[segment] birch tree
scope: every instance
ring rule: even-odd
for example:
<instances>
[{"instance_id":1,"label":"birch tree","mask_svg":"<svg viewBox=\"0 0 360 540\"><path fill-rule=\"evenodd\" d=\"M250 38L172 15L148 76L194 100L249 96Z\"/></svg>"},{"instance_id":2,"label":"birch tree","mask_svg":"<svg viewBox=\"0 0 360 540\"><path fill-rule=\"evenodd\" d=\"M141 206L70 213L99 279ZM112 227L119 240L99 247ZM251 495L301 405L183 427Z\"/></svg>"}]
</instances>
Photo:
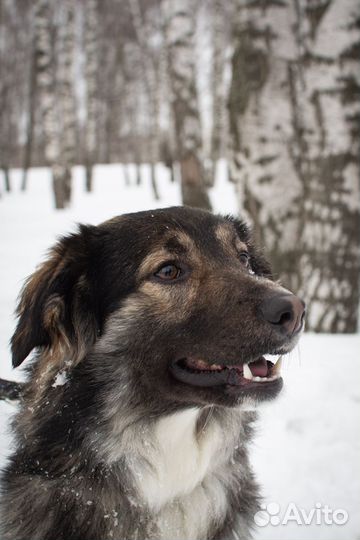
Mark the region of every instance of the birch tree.
<instances>
[{"instance_id":1,"label":"birch tree","mask_svg":"<svg viewBox=\"0 0 360 540\"><path fill-rule=\"evenodd\" d=\"M308 325L315 331L340 332L356 332L359 301L360 249L360 28L360 6L358 0L334 0L327 2L319 0L309 4L301 0L299 15L299 29L302 46L299 62L299 72L301 79L297 81L296 91L299 116L299 128L296 134L296 152L301 159L297 161L299 175L303 184L304 200L301 228L301 284L300 291L309 301Z\"/></svg>"},{"instance_id":2,"label":"birch tree","mask_svg":"<svg viewBox=\"0 0 360 540\"><path fill-rule=\"evenodd\" d=\"M213 0L211 15L212 25L212 85L212 123L211 146L211 155L212 167L209 181L210 185L214 185L216 177L217 161L224 155L226 146L227 125L225 111L225 104L226 100L224 78L224 71L226 64L226 46L224 16L224 5L222 0Z\"/></svg>"},{"instance_id":3,"label":"birch tree","mask_svg":"<svg viewBox=\"0 0 360 540\"><path fill-rule=\"evenodd\" d=\"M272 260L276 275L281 270L283 278L287 285L296 289L295 268L293 262L297 256L297 247L294 240L299 234L298 214L299 210L297 202L302 192L302 186L288 148L292 137L292 115L290 97L289 67L296 58L297 50L293 30L295 11L289 2L272 2L264 3L238 0L234 30L234 51L232 61L232 81L229 99L231 142L230 176L237 186L240 209L253 224L260 245L264 245Z\"/></svg>"},{"instance_id":4,"label":"birch tree","mask_svg":"<svg viewBox=\"0 0 360 540\"><path fill-rule=\"evenodd\" d=\"M359 7L356 0L261 2L238 0L234 35L233 76L229 102L232 150L231 175L237 186L240 205L254 223L260 241L270 253L276 274L281 275L285 284L301 293L308 302L308 328L318 331L347 332L356 331L356 317L359 301L360 230L359 211L359 130L356 122L359 118L359 58L356 54L359 41Z\"/></svg>"},{"instance_id":5,"label":"birch tree","mask_svg":"<svg viewBox=\"0 0 360 540\"><path fill-rule=\"evenodd\" d=\"M74 158L76 116L75 111L73 87L74 20L74 3L70 0L64 1L61 6L63 10L59 35L58 61L57 72L55 69L52 45L52 37L53 31L51 5L47 0L37 0L35 18L35 31L38 85L39 100L41 104L45 145L45 157L52 171L53 187L56 208L63 208L69 205L71 193L71 168Z\"/></svg>"},{"instance_id":6,"label":"birch tree","mask_svg":"<svg viewBox=\"0 0 360 540\"><path fill-rule=\"evenodd\" d=\"M151 52L149 45L149 23L144 18L141 11L139 0L128 0L131 12L133 25L138 46L139 52L139 61L138 65L141 66L142 75L139 79L144 81L149 106L150 130L149 152L150 156L151 181L154 197L157 201L159 197L156 180L156 163L159 158L159 90L157 58Z\"/></svg>"},{"instance_id":7,"label":"birch tree","mask_svg":"<svg viewBox=\"0 0 360 540\"><path fill-rule=\"evenodd\" d=\"M23 161L23 173L22 177L21 190L25 191L27 187L28 171L31 165L34 140L35 117L36 97L37 78L36 75L37 70L36 63L36 49L34 41L32 39L31 49L30 65L28 69L28 79L29 83L28 90L26 128L26 138Z\"/></svg>"},{"instance_id":8,"label":"birch tree","mask_svg":"<svg viewBox=\"0 0 360 540\"><path fill-rule=\"evenodd\" d=\"M172 95L172 103L178 159L180 166L182 195L183 203L186 205L210 209L210 203L205 185L201 155L202 151L202 143L195 74L194 41L195 22L194 3L189 0L164 0L162 6L163 22L164 22L168 56L168 66Z\"/></svg>"},{"instance_id":9,"label":"birch tree","mask_svg":"<svg viewBox=\"0 0 360 540\"><path fill-rule=\"evenodd\" d=\"M59 74L57 84L58 91L57 96L60 114L60 118L62 118L62 130L60 136L60 153L58 165L56 168L57 183L60 194L56 197L59 202L64 195L64 206L70 205L72 174L72 168L75 158L76 134L76 108L74 88L74 61L75 39L75 3L71 0L64 0L62 4L63 10L63 16L62 23L60 28L58 60L59 64L58 69Z\"/></svg>"},{"instance_id":10,"label":"birch tree","mask_svg":"<svg viewBox=\"0 0 360 540\"><path fill-rule=\"evenodd\" d=\"M139 59L137 54L135 53L133 44L127 43L124 48L124 58L121 66L123 78L122 105L123 116L124 120L121 127L124 135L128 141L128 159L134 163L135 167L135 185L140 185L142 179L141 170L141 166L143 146L140 141L142 128L140 120L144 115L142 94L144 93L144 88L136 76L134 77L135 73L133 67Z\"/></svg>"},{"instance_id":11,"label":"birch tree","mask_svg":"<svg viewBox=\"0 0 360 540\"><path fill-rule=\"evenodd\" d=\"M6 191L11 191L10 168L13 164L18 146L18 142L20 138L21 122L24 112L24 87L21 83L23 71L26 69L27 57L26 47L28 36L26 31L22 32L21 21L18 11L23 15L22 6L17 6L12 2L5 0L0 4L0 168L3 172Z\"/></svg>"},{"instance_id":12,"label":"birch tree","mask_svg":"<svg viewBox=\"0 0 360 540\"><path fill-rule=\"evenodd\" d=\"M85 21L84 38L85 62L86 100L86 116L85 139L85 160L86 182L86 190L91 192L93 183L93 167L96 157L96 127L98 114L97 99L97 80L98 58L98 23L97 0L87 0L84 12Z\"/></svg>"},{"instance_id":13,"label":"birch tree","mask_svg":"<svg viewBox=\"0 0 360 540\"><path fill-rule=\"evenodd\" d=\"M0 11L0 105L0 167L3 172L5 188L6 192L11 190L9 169L10 165L10 147L9 132L11 121L11 72L6 47L6 40L11 36L8 36L9 30L9 18L6 8L4 5Z\"/></svg>"}]
</instances>

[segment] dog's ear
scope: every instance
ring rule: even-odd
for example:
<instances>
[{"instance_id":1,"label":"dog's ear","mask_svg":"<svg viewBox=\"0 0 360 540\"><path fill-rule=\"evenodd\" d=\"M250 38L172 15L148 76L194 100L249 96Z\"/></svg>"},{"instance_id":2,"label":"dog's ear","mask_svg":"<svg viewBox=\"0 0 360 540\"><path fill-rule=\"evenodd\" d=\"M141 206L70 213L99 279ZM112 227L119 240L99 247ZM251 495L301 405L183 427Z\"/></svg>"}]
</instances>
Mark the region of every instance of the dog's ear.
<instances>
[{"instance_id":1,"label":"dog's ear","mask_svg":"<svg viewBox=\"0 0 360 540\"><path fill-rule=\"evenodd\" d=\"M80 226L79 233L62 238L50 252L49 257L28 279L21 293L17 309L18 321L17 327L11 342L14 367L18 367L35 347L46 347L55 358L61 356L72 362L81 360L91 344L95 342L99 326L96 316L96 297L94 289L94 276L90 274L91 270L92 247L97 238L96 227L88 226Z\"/></svg>"}]
</instances>

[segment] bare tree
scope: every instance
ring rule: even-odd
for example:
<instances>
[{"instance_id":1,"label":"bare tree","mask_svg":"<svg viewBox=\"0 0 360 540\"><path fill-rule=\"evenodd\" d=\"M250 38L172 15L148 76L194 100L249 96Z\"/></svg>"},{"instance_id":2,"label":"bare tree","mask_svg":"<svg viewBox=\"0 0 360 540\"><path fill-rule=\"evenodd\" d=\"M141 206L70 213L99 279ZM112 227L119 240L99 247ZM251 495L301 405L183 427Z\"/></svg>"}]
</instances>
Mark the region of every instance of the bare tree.
<instances>
[{"instance_id":1,"label":"bare tree","mask_svg":"<svg viewBox=\"0 0 360 540\"><path fill-rule=\"evenodd\" d=\"M205 185L201 155L202 149L202 143L196 84L195 78L194 43L195 20L194 5L190 0L164 0L162 7L168 53L168 63L169 75L172 93L172 108L174 120L178 158L180 165L183 204L207 209L211 208Z\"/></svg>"}]
</instances>

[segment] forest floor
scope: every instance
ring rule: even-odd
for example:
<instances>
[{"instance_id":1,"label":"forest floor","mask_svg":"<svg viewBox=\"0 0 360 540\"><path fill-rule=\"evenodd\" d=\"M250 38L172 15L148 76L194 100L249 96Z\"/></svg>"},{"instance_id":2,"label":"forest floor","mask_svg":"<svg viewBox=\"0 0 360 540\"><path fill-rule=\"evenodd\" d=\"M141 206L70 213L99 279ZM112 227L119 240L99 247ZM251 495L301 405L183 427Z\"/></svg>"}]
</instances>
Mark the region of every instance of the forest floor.
<instances>
[{"instance_id":1,"label":"forest floor","mask_svg":"<svg viewBox=\"0 0 360 540\"><path fill-rule=\"evenodd\" d=\"M313 335L308 333L303 337L299 346L286 360L283 372L286 387L278 400L263 407L251 453L253 465L264 493L264 503L270 505L255 536L257 540L360 540L360 384L360 336ZM25 279L43 258L58 236L75 230L78 222L95 224L121 213L179 204L180 194L178 185L169 182L166 170L159 165L159 189L161 200L155 203L152 195L148 169L143 167L143 185L126 187L121 165L96 166L94 191L90 194L84 192L83 170L79 166L75 171L73 202L70 210L54 212L49 173L47 169L31 169L27 193L20 193L20 171L12 171L13 193L1 195L0 205L0 377L22 380L22 370L12 371L8 343L14 328L13 313L18 293ZM225 181L224 171L220 170L219 180L211 192L214 210L225 213L236 213L236 200L233 186ZM8 427L9 420L17 407L0 401L0 464L4 463L12 445Z\"/></svg>"}]
</instances>

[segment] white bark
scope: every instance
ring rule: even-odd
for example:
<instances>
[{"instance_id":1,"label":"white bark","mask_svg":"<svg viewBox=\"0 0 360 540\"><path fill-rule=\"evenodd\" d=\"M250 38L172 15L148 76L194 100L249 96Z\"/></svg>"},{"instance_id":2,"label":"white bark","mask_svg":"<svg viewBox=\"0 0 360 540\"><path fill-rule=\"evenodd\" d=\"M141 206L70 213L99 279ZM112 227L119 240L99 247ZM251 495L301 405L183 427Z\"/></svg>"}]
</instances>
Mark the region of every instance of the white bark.
<instances>
[{"instance_id":1,"label":"white bark","mask_svg":"<svg viewBox=\"0 0 360 540\"><path fill-rule=\"evenodd\" d=\"M222 0L213 0L213 9L211 13L212 27L212 75L211 79L212 101L212 123L211 146L211 157L212 165L210 177L207 182L214 186L216 178L217 162L225 153L227 132L226 111L225 78L226 56L226 46L224 16L224 6Z\"/></svg>"},{"instance_id":2,"label":"white bark","mask_svg":"<svg viewBox=\"0 0 360 540\"><path fill-rule=\"evenodd\" d=\"M236 46L233 59L233 78L230 99L233 160L231 171L238 188L240 205L253 221L260 241L270 254L277 275L281 274L286 285L300 292L308 303L308 328L318 331L355 331L359 296L360 245L359 154L359 97L360 81L358 49L359 37L359 6L356 0L309 1L301 0L261 3L248 0L239 0L236 30Z\"/></svg>"},{"instance_id":3,"label":"white bark","mask_svg":"<svg viewBox=\"0 0 360 540\"><path fill-rule=\"evenodd\" d=\"M98 49L98 29L97 6L97 0L87 0L86 7L84 12L85 20L84 40L85 58L86 101L85 149L86 183L87 192L92 190L93 168L96 158L96 144L97 142L96 133L98 114L97 89Z\"/></svg>"},{"instance_id":4,"label":"white bark","mask_svg":"<svg viewBox=\"0 0 360 540\"><path fill-rule=\"evenodd\" d=\"M168 53L168 65L172 95L172 107L175 127L177 150L179 158L181 174L183 203L187 205L210 208L210 204L205 186L201 156L202 150L202 143L196 84L195 78L194 40L195 22L194 3L189 0L164 0L162 7Z\"/></svg>"},{"instance_id":5,"label":"white bark","mask_svg":"<svg viewBox=\"0 0 360 540\"><path fill-rule=\"evenodd\" d=\"M45 156L48 164L52 170L54 195L56 208L63 208L69 205L71 193L71 167L73 163L75 143L75 126L76 122L73 87L74 18L74 3L70 0L66 0L62 5L63 9L58 52L59 62L56 76L52 46L52 34L51 9L48 0L37 0L35 16L35 35L37 66L37 86L42 112L43 129L45 145Z\"/></svg>"},{"instance_id":6,"label":"white bark","mask_svg":"<svg viewBox=\"0 0 360 540\"><path fill-rule=\"evenodd\" d=\"M156 170L155 165L159 158L159 110L160 106L159 101L158 65L148 47L149 39L149 34L146 21L143 19L140 7L139 0L129 0L133 24L139 49L139 65L142 69L142 73L140 79L144 80L149 109L150 127L149 147L152 188L155 200L159 200L156 178Z\"/></svg>"},{"instance_id":7,"label":"white bark","mask_svg":"<svg viewBox=\"0 0 360 540\"><path fill-rule=\"evenodd\" d=\"M235 30L237 40L233 60L233 78L230 96L230 119L232 134L232 159L230 169L231 178L236 181L241 212L253 222L259 242L266 247L277 267L276 257L278 252L290 254L294 248L294 240L298 235L297 211L294 203L301 193L302 187L289 152L289 147L292 137L292 114L290 98L289 67L296 57L296 45L292 29L295 19L295 10L291 4L269 3L269 7L264 9L262 4L242 0L238 2L237 24Z\"/></svg>"},{"instance_id":8,"label":"white bark","mask_svg":"<svg viewBox=\"0 0 360 540\"><path fill-rule=\"evenodd\" d=\"M56 161L60 153L60 142L57 133L56 100L55 91L55 70L52 55L52 50L51 35L52 35L50 6L47 0L37 0L35 16L35 35L37 66L37 78L39 93L39 100L42 110L42 123L45 142L45 158L50 165Z\"/></svg>"},{"instance_id":9,"label":"white bark","mask_svg":"<svg viewBox=\"0 0 360 540\"><path fill-rule=\"evenodd\" d=\"M300 64L301 80L298 84L298 91L302 96L301 111L304 128L301 143L303 150L301 157L302 163L300 170L306 196L302 229L302 255L300 259L302 270L302 282L301 291L309 300L308 325L315 330L333 332L356 331L359 299L360 250L360 137L359 130L360 108L360 59L359 52L360 32L359 27L360 7L357 0L334 0L327 4L320 2L314 3L311 11L304 0L299 2L304 49ZM315 11L316 6L321 12L321 18Z\"/></svg>"},{"instance_id":10,"label":"white bark","mask_svg":"<svg viewBox=\"0 0 360 540\"><path fill-rule=\"evenodd\" d=\"M6 191L11 191L10 174L10 169L14 164L14 160L21 136L21 122L23 118L25 97L24 88L21 84L23 73L27 70L28 60L27 50L28 40L27 32L21 33L21 22L16 5L8 0L4 0L0 7L0 168L3 173Z\"/></svg>"},{"instance_id":11,"label":"white bark","mask_svg":"<svg viewBox=\"0 0 360 540\"><path fill-rule=\"evenodd\" d=\"M74 59L75 37L75 5L73 0L63 0L63 18L60 31L58 57L59 61L58 70L57 86L58 90L57 94L60 116L62 120L60 138L60 152L58 166L53 168L55 176L58 174L58 180L65 197L65 206L69 206L71 193L72 168L75 158L76 134L76 107L74 89Z\"/></svg>"}]
</instances>

